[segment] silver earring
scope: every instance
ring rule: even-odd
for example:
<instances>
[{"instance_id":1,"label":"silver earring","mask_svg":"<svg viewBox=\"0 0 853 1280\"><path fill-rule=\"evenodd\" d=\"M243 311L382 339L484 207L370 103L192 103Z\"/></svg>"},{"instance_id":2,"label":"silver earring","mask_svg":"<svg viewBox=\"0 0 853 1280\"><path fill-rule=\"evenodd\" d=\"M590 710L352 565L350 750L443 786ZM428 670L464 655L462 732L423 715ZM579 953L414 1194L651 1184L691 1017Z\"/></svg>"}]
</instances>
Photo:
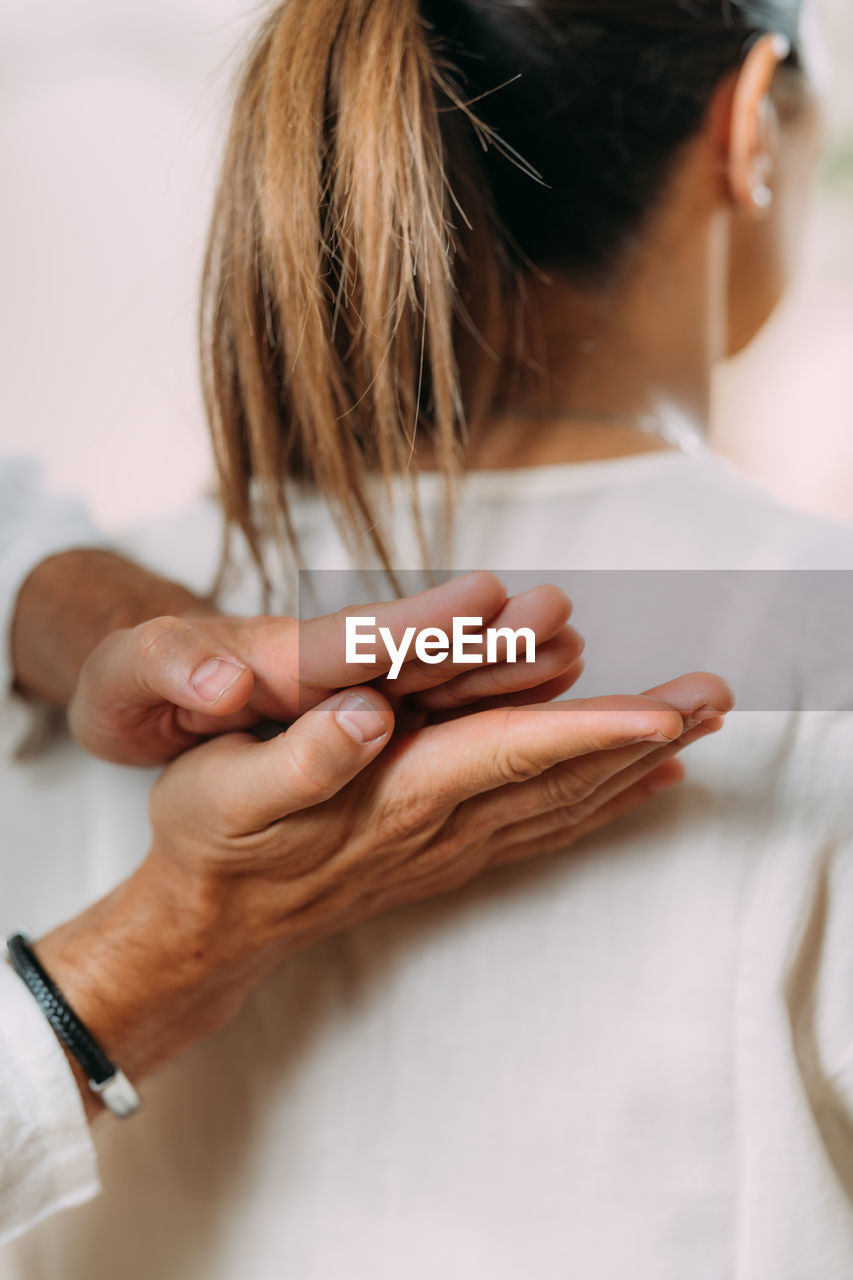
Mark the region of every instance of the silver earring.
<instances>
[{"instance_id":1,"label":"silver earring","mask_svg":"<svg viewBox=\"0 0 853 1280\"><path fill-rule=\"evenodd\" d=\"M773 204L773 192L765 183L761 182L753 186L751 197L754 206L760 210L766 210Z\"/></svg>"}]
</instances>

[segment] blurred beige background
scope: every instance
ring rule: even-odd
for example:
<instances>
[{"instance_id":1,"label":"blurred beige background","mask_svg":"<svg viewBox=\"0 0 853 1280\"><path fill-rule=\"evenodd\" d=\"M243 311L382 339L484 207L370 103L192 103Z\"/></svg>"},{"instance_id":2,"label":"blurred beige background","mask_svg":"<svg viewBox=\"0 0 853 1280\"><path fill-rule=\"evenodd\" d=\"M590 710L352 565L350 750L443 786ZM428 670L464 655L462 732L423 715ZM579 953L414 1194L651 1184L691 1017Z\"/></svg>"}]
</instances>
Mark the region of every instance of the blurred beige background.
<instances>
[{"instance_id":1,"label":"blurred beige background","mask_svg":"<svg viewBox=\"0 0 853 1280\"><path fill-rule=\"evenodd\" d=\"M853 2L849 0L820 0L824 44L829 58L826 115L827 136L812 218L797 282L788 298L753 345L718 377L714 434L716 447L787 500L810 510L853 519L853 239Z\"/></svg>"},{"instance_id":2,"label":"blurred beige background","mask_svg":"<svg viewBox=\"0 0 853 1280\"><path fill-rule=\"evenodd\" d=\"M5 0L0 9L0 226L0 341L0 447L42 455L53 483L82 493L106 528L118 528L178 507L209 480L206 439L196 373L195 299L217 149L222 133L234 51L256 23L259 10L228 0ZM824 0L824 28L832 65L826 157L800 278L790 298L755 346L719 377L715 435L718 447L778 493L803 507L853 517L853 415L848 388L853 356L853 9L851 0Z\"/></svg>"}]
</instances>

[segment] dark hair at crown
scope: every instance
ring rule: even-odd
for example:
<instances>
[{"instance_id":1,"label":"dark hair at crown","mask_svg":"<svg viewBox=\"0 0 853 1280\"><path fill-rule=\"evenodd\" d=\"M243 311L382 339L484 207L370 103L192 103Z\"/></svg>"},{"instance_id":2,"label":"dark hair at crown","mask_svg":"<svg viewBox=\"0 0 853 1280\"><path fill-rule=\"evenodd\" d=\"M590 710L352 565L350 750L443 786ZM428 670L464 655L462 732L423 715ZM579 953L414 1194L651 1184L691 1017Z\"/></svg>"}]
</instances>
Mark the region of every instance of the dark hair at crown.
<instances>
[{"instance_id":1,"label":"dark hair at crown","mask_svg":"<svg viewBox=\"0 0 853 1280\"><path fill-rule=\"evenodd\" d=\"M756 0L466 0L423 0L421 10L430 27L437 55L452 68L460 97L472 102L482 128L494 141L480 152L479 165L512 260L559 270L579 279L599 277L617 263L624 245L652 208L680 146L697 132L717 82L741 62L748 44L765 31L783 32L793 44L788 65L797 66L796 38L799 4Z\"/></svg>"}]
</instances>

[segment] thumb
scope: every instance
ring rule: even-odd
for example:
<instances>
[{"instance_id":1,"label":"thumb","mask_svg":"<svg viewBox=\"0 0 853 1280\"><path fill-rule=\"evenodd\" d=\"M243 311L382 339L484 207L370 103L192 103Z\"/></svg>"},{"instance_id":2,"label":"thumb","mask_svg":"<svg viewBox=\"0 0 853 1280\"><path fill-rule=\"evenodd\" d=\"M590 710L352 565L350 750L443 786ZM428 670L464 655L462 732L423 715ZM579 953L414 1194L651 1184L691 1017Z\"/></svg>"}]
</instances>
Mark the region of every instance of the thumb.
<instances>
[{"instance_id":1,"label":"thumb","mask_svg":"<svg viewBox=\"0 0 853 1280\"><path fill-rule=\"evenodd\" d=\"M175 617L159 617L134 628L113 632L95 647L82 666L68 712L69 727L76 738L90 753L119 763L150 764L167 760L196 741L195 720L216 724L221 717L232 716L246 706L255 680L247 666L204 631Z\"/></svg>"},{"instance_id":2,"label":"thumb","mask_svg":"<svg viewBox=\"0 0 853 1280\"><path fill-rule=\"evenodd\" d=\"M389 740L394 726L394 714L387 700L373 688L357 687L334 695L302 715L284 732L270 741L260 742L241 737L238 744L228 737L210 742L203 749L209 758L218 754L224 767L216 770L216 807L228 829L241 834L257 831L301 809L322 803L336 794L378 756Z\"/></svg>"},{"instance_id":3,"label":"thumb","mask_svg":"<svg viewBox=\"0 0 853 1280\"><path fill-rule=\"evenodd\" d=\"M253 688L253 677L246 664L200 628L173 617L159 617L127 630L114 632L93 651L81 671L81 695L96 707L118 706L126 710L167 702L190 711L201 711L210 715L228 715L244 706Z\"/></svg>"},{"instance_id":4,"label":"thumb","mask_svg":"<svg viewBox=\"0 0 853 1280\"><path fill-rule=\"evenodd\" d=\"M395 784L404 791L423 791L428 778L429 793L437 803L454 806L481 793L537 777L554 766L574 758L642 742L673 742L683 730L683 718L672 706L648 696L618 695L486 710L423 728L410 742Z\"/></svg>"}]
</instances>

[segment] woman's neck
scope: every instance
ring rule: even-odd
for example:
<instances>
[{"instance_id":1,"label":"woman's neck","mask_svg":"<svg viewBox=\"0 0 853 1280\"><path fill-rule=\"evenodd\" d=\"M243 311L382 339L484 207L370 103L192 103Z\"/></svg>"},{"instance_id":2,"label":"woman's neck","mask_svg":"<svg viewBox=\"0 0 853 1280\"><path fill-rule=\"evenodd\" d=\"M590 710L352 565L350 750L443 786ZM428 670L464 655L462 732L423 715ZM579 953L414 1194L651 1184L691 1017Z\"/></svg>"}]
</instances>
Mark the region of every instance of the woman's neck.
<instances>
[{"instance_id":1,"label":"woman's neck","mask_svg":"<svg viewBox=\"0 0 853 1280\"><path fill-rule=\"evenodd\" d=\"M672 448L672 439L686 430L705 435L710 417L711 372L722 345L720 300L713 297L711 283L722 275L715 240L707 223L675 233L664 215L631 266L613 286L584 290L556 277L549 280L527 277L522 308L524 367L501 392L500 403L482 428L474 431L466 453L466 466L473 469L557 464ZM658 421L661 433L651 434L649 423Z\"/></svg>"},{"instance_id":2,"label":"woman's neck","mask_svg":"<svg viewBox=\"0 0 853 1280\"><path fill-rule=\"evenodd\" d=\"M670 450L677 447L663 436L652 434L650 430L591 419L536 416L532 418L511 410L491 419L478 440L473 442L466 452L466 465L469 469L486 470L555 465L603 460L632 454Z\"/></svg>"}]
</instances>

